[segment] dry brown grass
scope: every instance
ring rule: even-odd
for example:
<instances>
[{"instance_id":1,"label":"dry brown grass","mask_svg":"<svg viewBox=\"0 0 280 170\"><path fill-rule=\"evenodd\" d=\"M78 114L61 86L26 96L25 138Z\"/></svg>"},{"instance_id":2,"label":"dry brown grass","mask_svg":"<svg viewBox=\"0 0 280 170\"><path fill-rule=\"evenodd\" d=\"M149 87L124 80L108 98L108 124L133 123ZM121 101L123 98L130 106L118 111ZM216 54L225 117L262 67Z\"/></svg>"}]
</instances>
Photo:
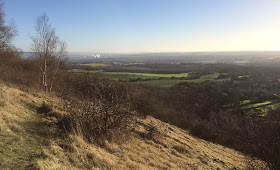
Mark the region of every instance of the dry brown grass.
<instances>
[{"instance_id":1,"label":"dry brown grass","mask_svg":"<svg viewBox=\"0 0 280 170\"><path fill-rule=\"evenodd\" d=\"M36 93L26 93L14 88L9 88L5 93L6 102L4 107L0 107L0 134L10 138L14 136L19 136L18 141L14 143L13 147L24 146L18 148L20 152L26 154L18 155L6 154L0 157L0 161L6 161L0 168L17 168L13 164L21 159L20 156L28 156L36 151L37 157L32 157L31 161L26 160L17 166L33 167L43 169L235 169L246 169L247 166L246 157L237 151L193 137L186 131L153 118L139 119L130 138L124 141L115 142L103 141L91 144L87 142L80 136L72 134L73 135L63 137L56 133L51 133L52 130L56 131L60 130L53 126L57 121L61 117L65 114L63 111L63 101L54 96L48 95L42 99L43 95ZM36 109L44 102L50 106L52 111L46 115L36 113ZM149 132L149 128L152 124L156 129L149 138L145 137ZM45 122L46 126L36 127ZM40 137L40 128L43 128L42 134ZM4 142L0 141L3 150ZM30 124L24 124L27 120ZM27 129L32 127L32 131ZM29 146L30 143L35 146Z\"/></svg>"},{"instance_id":2,"label":"dry brown grass","mask_svg":"<svg viewBox=\"0 0 280 170\"><path fill-rule=\"evenodd\" d=\"M60 168L82 168L111 169L185 169L246 169L247 167L246 157L240 153L231 149L202 140L191 136L186 132L176 127L162 122L151 117L144 120L139 120L140 124L134 129L137 133L128 140L121 143L112 143L104 140L103 146L91 144L84 141L82 137L74 135L70 136L72 142L64 146L62 146L54 142L49 150L44 150L49 157L48 159L40 162L40 166L49 169L56 166ZM158 128L160 135L156 135L155 138L147 139L137 135L136 134L143 133L148 133L144 126L152 123L155 124ZM59 160L60 164L55 163ZM160 139L156 136L161 136Z\"/></svg>"}]
</instances>

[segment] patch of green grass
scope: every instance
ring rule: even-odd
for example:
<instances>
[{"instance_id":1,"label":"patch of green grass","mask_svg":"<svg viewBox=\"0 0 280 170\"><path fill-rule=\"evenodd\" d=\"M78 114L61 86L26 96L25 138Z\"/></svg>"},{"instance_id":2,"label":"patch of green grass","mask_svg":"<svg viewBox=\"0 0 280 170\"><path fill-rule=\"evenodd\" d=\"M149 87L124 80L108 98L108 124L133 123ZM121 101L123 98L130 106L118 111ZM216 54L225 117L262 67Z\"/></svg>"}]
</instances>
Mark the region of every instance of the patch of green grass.
<instances>
[{"instance_id":1,"label":"patch of green grass","mask_svg":"<svg viewBox=\"0 0 280 170\"><path fill-rule=\"evenodd\" d=\"M262 114L259 114L259 116L266 116L270 110L275 110L279 107L279 103L275 103L277 104L273 104L262 107L257 108L256 110Z\"/></svg>"},{"instance_id":2,"label":"patch of green grass","mask_svg":"<svg viewBox=\"0 0 280 170\"><path fill-rule=\"evenodd\" d=\"M190 73L171 74L162 74L144 73L140 73L122 72L112 72L94 71L88 71L80 69L72 69L71 71L75 73L86 73L84 72L94 73L98 76L104 78L115 80L120 80L137 79L139 78L144 79L157 79L162 77L165 78L169 78L174 77L178 78L183 77L188 77L188 74Z\"/></svg>"},{"instance_id":3,"label":"patch of green grass","mask_svg":"<svg viewBox=\"0 0 280 170\"><path fill-rule=\"evenodd\" d=\"M221 73L212 73L214 74L204 75L206 76L201 76L199 79L187 80L169 79L157 80L139 81L134 83L141 84L143 84L155 86L162 87L171 87L180 83L181 82L186 82L201 83L205 81L226 81L230 80L230 78L224 79L216 79L219 75Z\"/></svg>"},{"instance_id":4,"label":"patch of green grass","mask_svg":"<svg viewBox=\"0 0 280 170\"><path fill-rule=\"evenodd\" d=\"M250 100L242 100L244 101L240 101L241 106L242 105L248 104L252 101Z\"/></svg>"},{"instance_id":5,"label":"patch of green grass","mask_svg":"<svg viewBox=\"0 0 280 170\"><path fill-rule=\"evenodd\" d=\"M73 69L68 72L79 73L88 73L86 72L92 73L96 73L101 71L97 71L95 70L89 71L81 69Z\"/></svg>"},{"instance_id":6,"label":"patch of green grass","mask_svg":"<svg viewBox=\"0 0 280 170\"><path fill-rule=\"evenodd\" d=\"M248 76L250 75L241 75L243 76L238 76L238 78L250 77Z\"/></svg>"},{"instance_id":7,"label":"patch of green grass","mask_svg":"<svg viewBox=\"0 0 280 170\"><path fill-rule=\"evenodd\" d=\"M122 72L112 72L94 71L88 71L80 69L72 69L71 71L75 73L83 73L87 72L91 73L95 73L99 76L103 78L111 79L115 80L119 80L136 79L140 78L143 79L153 79L153 78L157 79L162 77L163 78L169 78L174 77L178 78L183 77L188 77L188 73L172 74L162 74L144 73L140 73Z\"/></svg>"},{"instance_id":8,"label":"patch of green grass","mask_svg":"<svg viewBox=\"0 0 280 170\"><path fill-rule=\"evenodd\" d=\"M141 81L133 82L137 84L142 84L154 86L163 87L171 87L175 85L180 83L181 82L186 81L187 80L183 80L169 79L166 79L162 80L155 80Z\"/></svg>"},{"instance_id":9,"label":"patch of green grass","mask_svg":"<svg viewBox=\"0 0 280 170\"><path fill-rule=\"evenodd\" d=\"M145 73L139 73L123 72L102 72L102 74L120 75L126 75L134 77L140 77L138 76L142 77L141 76L153 78L158 78L162 77L167 78L175 77L178 78L183 77L187 77L188 75L188 73L172 74L161 74Z\"/></svg>"},{"instance_id":10,"label":"patch of green grass","mask_svg":"<svg viewBox=\"0 0 280 170\"><path fill-rule=\"evenodd\" d=\"M80 65L94 67L105 67L110 66L108 64L100 63L89 63L85 64L80 64Z\"/></svg>"},{"instance_id":11,"label":"patch of green grass","mask_svg":"<svg viewBox=\"0 0 280 170\"><path fill-rule=\"evenodd\" d=\"M241 105L247 105L242 107L244 108L242 109L249 109L247 110L246 110L246 114L251 115L265 117L263 116L267 116L268 112L272 110L276 110L280 105L280 103L273 103L270 101L268 101L260 103L257 103L249 104L253 101L247 100L245 100L240 102Z\"/></svg>"},{"instance_id":12,"label":"patch of green grass","mask_svg":"<svg viewBox=\"0 0 280 170\"><path fill-rule=\"evenodd\" d=\"M207 60L205 61L199 61L202 63L215 63L217 61L208 60L210 61Z\"/></svg>"},{"instance_id":13,"label":"patch of green grass","mask_svg":"<svg viewBox=\"0 0 280 170\"><path fill-rule=\"evenodd\" d=\"M241 60L239 61L233 61L233 63L238 64L244 64L250 62L246 60Z\"/></svg>"},{"instance_id":14,"label":"patch of green grass","mask_svg":"<svg viewBox=\"0 0 280 170\"><path fill-rule=\"evenodd\" d=\"M133 83L139 84L143 84L155 86L164 87L171 87L182 82L188 82L199 83L210 80L213 81L225 81L230 80L230 78L224 79L215 79L221 74L219 73L214 73L202 76L198 79L189 80L169 79L167 78L175 77L175 78L188 77L189 73L171 74L161 74L145 73L141 73L121 72L113 72L93 71L88 71L80 69L73 69L72 72L77 73L81 73L85 72L94 73L100 77L103 78L115 80L128 80L141 78L142 79L153 79L166 78L166 79L155 80L139 81Z\"/></svg>"},{"instance_id":15,"label":"patch of green grass","mask_svg":"<svg viewBox=\"0 0 280 170\"><path fill-rule=\"evenodd\" d=\"M251 104L243 108L247 109L250 109L263 106L273 103L271 101L267 101L262 103L257 103Z\"/></svg>"},{"instance_id":16,"label":"patch of green grass","mask_svg":"<svg viewBox=\"0 0 280 170\"><path fill-rule=\"evenodd\" d=\"M214 74L210 74L203 76L201 76L200 79L206 80L210 80L215 79L221 74L219 73L212 73Z\"/></svg>"}]
</instances>

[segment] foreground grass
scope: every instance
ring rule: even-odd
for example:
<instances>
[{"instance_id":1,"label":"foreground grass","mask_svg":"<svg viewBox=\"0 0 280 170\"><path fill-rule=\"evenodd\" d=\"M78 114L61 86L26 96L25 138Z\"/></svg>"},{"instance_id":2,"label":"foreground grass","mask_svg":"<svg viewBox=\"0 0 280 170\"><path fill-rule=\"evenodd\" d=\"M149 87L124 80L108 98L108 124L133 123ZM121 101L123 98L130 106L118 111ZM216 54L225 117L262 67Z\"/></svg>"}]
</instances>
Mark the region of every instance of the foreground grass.
<instances>
[{"instance_id":1,"label":"foreground grass","mask_svg":"<svg viewBox=\"0 0 280 170\"><path fill-rule=\"evenodd\" d=\"M37 164L37 160L45 158L42 149L48 145L48 139L46 135L51 128L42 117L35 112L36 104L40 102L40 101L31 96L24 93L18 90L14 89L8 89L4 96L6 101L0 108L0 125L1 123L0 132L0 169L38 169Z\"/></svg>"},{"instance_id":2,"label":"foreground grass","mask_svg":"<svg viewBox=\"0 0 280 170\"><path fill-rule=\"evenodd\" d=\"M48 95L42 98L46 94L32 94L23 92L14 88L10 88L4 93L5 101L0 107L0 169L246 169L246 158L243 154L228 148L205 141L191 136L188 132L176 127L160 121L151 117L144 119L138 119L134 129L128 138L108 141L104 140L94 143L89 143L83 139L83 137L77 134L65 135L65 133L56 127L57 117L63 116L62 100ZM44 101L50 105L56 116L51 116L47 114L37 114L36 109L41 106ZM155 127L156 131L151 137L148 130L150 126ZM120 134L115 134L115 138L119 138Z\"/></svg>"}]
</instances>

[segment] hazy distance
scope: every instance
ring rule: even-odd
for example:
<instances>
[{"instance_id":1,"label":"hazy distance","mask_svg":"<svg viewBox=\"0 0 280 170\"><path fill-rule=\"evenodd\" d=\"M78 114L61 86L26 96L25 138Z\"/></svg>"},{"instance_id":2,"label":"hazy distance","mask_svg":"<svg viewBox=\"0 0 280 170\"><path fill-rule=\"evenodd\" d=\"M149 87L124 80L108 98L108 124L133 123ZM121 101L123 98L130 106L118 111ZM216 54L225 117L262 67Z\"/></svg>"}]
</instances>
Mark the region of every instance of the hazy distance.
<instances>
[{"instance_id":1,"label":"hazy distance","mask_svg":"<svg viewBox=\"0 0 280 170\"><path fill-rule=\"evenodd\" d=\"M236 0L232 1L216 0L207 1L201 0L191 0L187 1L181 0L139 0L135 1L127 0L118 1L112 0L97 1L93 0L75 1L68 1L64 0L56 1L45 1L29 0L28 2L15 0L8 0L5 5L5 10L7 19L13 19L17 25L18 31L18 36L14 39L14 44L25 51L30 51L30 37L34 32L34 19L43 11L49 15L51 23L56 27L56 31L60 36L68 45L68 51L72 52L87 53L111 53L174 52L221 51L278 51L280 46L280 1L272 0Z\"/></svg>"}]
</instances>

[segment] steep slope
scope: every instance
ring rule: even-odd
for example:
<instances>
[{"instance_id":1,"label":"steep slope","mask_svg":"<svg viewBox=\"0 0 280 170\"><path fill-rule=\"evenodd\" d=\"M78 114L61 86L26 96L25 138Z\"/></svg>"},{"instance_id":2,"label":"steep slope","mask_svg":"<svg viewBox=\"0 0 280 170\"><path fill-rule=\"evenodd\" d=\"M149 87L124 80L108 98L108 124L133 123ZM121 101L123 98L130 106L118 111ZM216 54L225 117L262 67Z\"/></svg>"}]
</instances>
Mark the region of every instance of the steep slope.
<instances>
[{"instance_id":1,"label":"steep slope","mask_svg":"<svg viewBox=\"0 0 280 170\"><path fill-rule=\"evenodd\" d=\"M35 169L134 169L236 169L246 169L246 157L240 153L231 149L190 136L188 132L153 118L139 119L131 136L125 140L120 140L116 142L103 141L96 144L90 144L83 140L82 136L74 135L66 136L63 132L56 127L56 118L37 113L36 110L44 102L48 103L58 114L63 114L63 110L61 106L62 101L56 97L37 93L27 93L15 88L9 88L2 93L3 98L0 102L0 169L24 169L28 168ZM6 90L6 85L1 87Z\"/></svg>"}]
</instances>

